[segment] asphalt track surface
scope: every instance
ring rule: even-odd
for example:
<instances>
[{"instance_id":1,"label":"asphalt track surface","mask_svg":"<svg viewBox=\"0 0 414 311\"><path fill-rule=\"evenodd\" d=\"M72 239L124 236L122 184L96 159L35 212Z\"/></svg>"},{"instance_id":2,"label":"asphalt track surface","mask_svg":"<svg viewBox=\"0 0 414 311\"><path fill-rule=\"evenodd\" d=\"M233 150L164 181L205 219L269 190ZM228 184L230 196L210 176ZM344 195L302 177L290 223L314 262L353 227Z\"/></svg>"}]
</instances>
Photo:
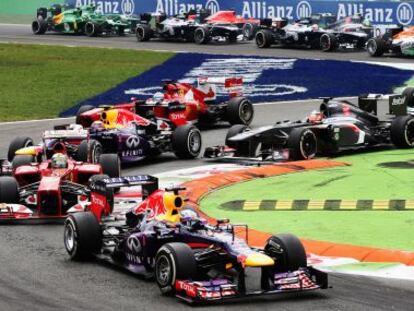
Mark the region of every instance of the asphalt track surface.
<instances>
[{"instance_id":1,"label":"asphalt track surface","mask_svg":"<svg viewBox=\"0 0 414 311\"><path fill-rule=\"evenodd\" d=\"M63 245L63 231L60 225L36 225L32 226L0 226L0 310L177 310L190 309L187 305L170 298L161 296L157 287L153 282L143 280L123 271L96 262L84 263L70 262ZM414 282L333 274L330 274L330 284L334 287L328 290L298 295L292 294L275 297L257 298L235 303L218 304L209 308L213 310L391 310L413 310L414 300ZM97 38L89 39L81 37L47 35L40 38L32 36L28 27L16 26L0 26L0 41L7 42L36 43L109 47L138 48L137 44L133 38ZM280 103L275 105L257 106L253 126L265 125L281 119L300 119L309 111L318 107L318 101L303 103ZM66 123L71 120L59 120L57 121L27 122L8 124L0 124L0 157L4 157L10 140L14 136L30 134L35 140L40 139L40 133L54 124ZM155 173L206 164L201 160L184 161L175 159L173 155L165 155L151 163L144 163L125 168L123 174ZM349 53L339 53L327 54L314 51L291 51L274 49L263 51L250 44L242 44L232 51L237 54L243 54L319 58L349 59ZM142 48L177 51L201 51L199 46L157 42L145 44ZM223 143L227 127L210 129L203 132L203 146ZM229 53L226 46L206 46L205 52ZM352 59L368 59L364 53L352 53ZM391 58L385 61L410 62L406 60Z\"/></svg>"}]
</instances>

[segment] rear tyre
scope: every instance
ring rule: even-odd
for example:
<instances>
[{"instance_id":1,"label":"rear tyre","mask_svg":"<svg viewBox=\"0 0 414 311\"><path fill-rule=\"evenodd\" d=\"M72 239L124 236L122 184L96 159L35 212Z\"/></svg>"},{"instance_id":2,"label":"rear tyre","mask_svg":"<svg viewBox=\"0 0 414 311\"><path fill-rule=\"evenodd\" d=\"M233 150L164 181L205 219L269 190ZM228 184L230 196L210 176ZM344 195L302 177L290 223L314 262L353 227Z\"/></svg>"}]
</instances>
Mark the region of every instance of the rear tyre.
<instances>
[{"instance_id":1,"label":"rear tyre","mask_svg":"<svg viewBox=\"0 0 414 311\"><path fill-rule=\"evenodd\" d=\"M410 115L408 116L399 116L395 118L392 122L390 130L391 140L394 145L399 148L410 148L414 147L414 117Z\"/></svg>"},{"instance_id":2,"label":"rear tyre","mask_svg":"<svg viewBox=\"0 0 414 311\"><path fill-rule=\"evenodd\" d=\"M11 203L9 204L18 203L19 201L19 195L18 184L15 178L10 176L1 176L0 179L0 203Z\"/></svg>"},{"instance_id":3,"label":"rear tyre","mask_svg":"<svg viewBox=\"0 0 414 311\"><path fill-rule=\"evenodd\" d=\"M29 165L35 161L34 157L31 155L16 155L13 160L12 162L12 166L13 170L17 169L17 168L22 166Z\"/></svg>"},{"instance_id":4,"label":"rear tyre","mask_svg":"<svg viewBox=\"0 0 414 311\"><path fill-rule=\"evenodd\" d=\"M187 280L192 279L196 276L197 270L197 265L193 251L187 244L175 242L177 243L168 243L162 246L158 251L155 258L155 275L156 281L163 295L173 295L175 292L175 284L177 280Z\"/></svg>"},{"instance_id":5,"label":"rear tyre","mask_svg":"<svg viewBox=\"0 0 414 311\"><path fill-rule=\"evenodd\" d=\"M152 36L152 29L147 25L137 25L136 29L136 33L137 41L140 42L145 42L150 40Z\"/></svg>"},{"instance_id":6,"label":"rear tyre","mask_svg":"<svg viewBox=\"0 0 414 311\"><path fill-rule=\"evenodd\" d=\"M404 102L407 107L409 107L414 108L414 87L408 87L407 89L406 87L402 93L402 96L405 97L405 102Z\"/></svg>"},{"instance_id":7,"label":"rear tyre","mask_svg":"<svg viewBox=\"0 0 414 311\"><path fill-rule=\"evenodd\" d=\"M94 163L98 163L101 155L102 155L103 151L102 145L97 141L92 139L90 140L83 140L80 144L77 151L76 157L77 161Z\"/></svg>"},{"instance_id":8,"label":"rear tyre","mask_svg":"<svg viewBox=\"0 0 414 311\"><path fill-rule=\"evenodd\" d=\"M271 237L268 240L265 247L265 253L271 257L276 259L276 263L275 267L277 271L283 272L292 271L307 267L307 259L305 250L300 240L295 236L291 234L279 234Z\"/></svg>"},{"instance_id":9,"label":"rear tyre","mask_svg":"<svg viewBox=\"0 0 414 311\"><path fill-rule=\"evenodd\" d=\"M337 49L337 39L335 35L331 33L325 33L324 35L323 33L320 39L320 48L323 50L321 51L328 52L333 51Z\"/></svg>"},{"instance_id":10,"label":"rear tyre","mask_svg":"<svg viewBox=\"0 0 414 311\"><path fill-rule=\"evenodd\" d=\"M97 253L100 251L102 244L102 232L98 220L92 212L80 212L69 215L64 224L64 241L65 247L71 259L79 261L89 259L92 255Z\"/></svg>"},{"instance_id":11,"label":"rear tyre","mask_svg":"<svg viewBox=\"0 0 414 311\"><path fill-rule=\"evenodd\" d=\"M198 156L201 150L202 142L201 131L192 125L188 124L189 125L180 126L175 129L172 135L172 148L177 157L184 159L189 159L194 158Z\"/></svg>"},{"instance_id":12,"label":"rear tyre","mask_svg":"<svg viewBox=\"0 0 414 311\"><path fill-rule=\"evenodd\" d=\"M256 45L260 48L266 48L270 47L273 42L273 36L271 31L267 29L262 29L257 32L255 37Z\"/></svg>"},{"instance_id":13,"label":"rear tyre","mask_svg":"<svg viewBox=\"0 0 414 311\"><path fill-rule=\"evenodd\" d=\"M76 124L82 124L81 119L81 114L87 111L94 109L95 107L91 105L83 105L85 106L81 106L78 111L76 115Z\"/></svg>"},{"instance_id":14,"label":"rear tyre","mask_svg":"<svg viewBox=\"0 0 414 311\"><path fill-rule=\"evenodd\" d=\"M303 160L310 159L314 158L317 152L317 139L315 134L310 129L304 128L294 128L291 132L289 136L287 144L289 149L289 158L292 160Z\"/></svg>"},{"instance_id":15,"label":"rear tyre","mask_svg":"<svg viewBox=\"0 0 414 311\"><path fill-rule=\"evenodd\" d=\"M100 164L102 168L103 174L107 175L111 178L116 178L121 176L121 165L120 160L117 154L101 154L99 158L99 164Z\"/></svg>"},{"instance_id":16,"label":"rear tyre","mask_svg":"<svg viewBox=\"0 0 414 311\"><path fill-rule=\"evenodd\" d=\"M200 45L202 44L206 44L211 41L211 36L210 31L208 27L203 27L203 26L197 28L194 33L194 39L195 43Z\"/></svg>"},{"instance_id":17,"label":"rear tyre","mask_svg":"<svg viewBox=\"0 0 414 311\"><path fill-rule=\"evenodd\" d=\"M248 125L252 122L254 115L254 109L252 104L247 98L243 97L233 97L228 101L227 108L227 119L231 125L238 124L243 124Z\"/></svg>"},{"instance_id":18,"label":"rear tyre","mask_svg":"<svg viewBox=\"0 0 414 311\"><path fill-rule=\"evenodd\" d=\"M47 23L43 18L42 16L38 16L32 23L32 32L36 35L40 35L44 34L47 30Z\"/></svg>"},{"instance_id":19,"label":"rear tyre","mask_svg":"<svg viewBox=\"0 0 414 311\"><path fill-rule=\"evenodd\" d=\"M95 37L98 35L99 29L98 31L99 26L96 23L92 22L88 22L85 24L84 33L89 37Z\"/></svg>"},{"instance_id":20,"label":"rear tyre","mask_svg":"<svg viewBox=\"0 0 414 311\"><path fill-rule=\"evenodd\" d=\"M367 41L367 50L370 56L374 57L378 57L383 55L385 53L386 49L386 42L380 37L374 37L376 38L372 38Z\"/></svg>"},{"instance_id":21,"label":"rear tyre","mask_svg":"<svg viewBox=\"0 0 414 311\"><path fill-rule=\"evenodd\" d=\"M29 137L17 137L13 139L9 145L8 154L8 161L12 161L15 156L15 154L17 150L31 146L33 146L33 140Z\"/></svg>"}]
</instances>

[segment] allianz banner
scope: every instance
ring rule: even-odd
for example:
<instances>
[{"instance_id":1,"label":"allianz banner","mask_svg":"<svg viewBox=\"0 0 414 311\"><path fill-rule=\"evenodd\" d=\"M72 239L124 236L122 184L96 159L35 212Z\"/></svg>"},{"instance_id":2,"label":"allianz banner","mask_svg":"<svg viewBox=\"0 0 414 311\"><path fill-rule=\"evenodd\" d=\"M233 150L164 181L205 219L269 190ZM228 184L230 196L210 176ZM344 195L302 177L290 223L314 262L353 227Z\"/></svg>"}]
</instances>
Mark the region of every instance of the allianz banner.
<instances>
[{"instance_id":1,"label":"allianz banner","mask_svg":"<svg viewBox=\"0 0 414 311\"><path fill-rule=\"evenodd\" d=\"M340 18L359 13L369 19L375 24L396 24L409 25L414 23L414 1L345 1L323 0L266 0L262 1L248 0L240 1L242 0L64 0L67 4L79 6L95 3L98 10L104 13L133 14L161 11L167 13L167 15L174 15L186 12L192 9L200 9L205 8L210 9L213 13L219 10L235 9L239 15L246 17L261 18L284 17L293 20L308 16L312 14L326 12L336 14Z\"/></svg>"}]
</instances>

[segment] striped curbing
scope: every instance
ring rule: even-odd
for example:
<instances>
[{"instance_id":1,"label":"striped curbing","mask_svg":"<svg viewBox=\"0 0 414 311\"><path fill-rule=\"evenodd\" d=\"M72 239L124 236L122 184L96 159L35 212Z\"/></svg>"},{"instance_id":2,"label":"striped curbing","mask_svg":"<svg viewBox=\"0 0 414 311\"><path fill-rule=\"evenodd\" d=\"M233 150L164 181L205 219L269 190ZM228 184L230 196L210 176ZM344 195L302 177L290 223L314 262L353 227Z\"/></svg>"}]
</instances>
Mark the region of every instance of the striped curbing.
<instances>
[{"instance_id":1,"label":"striped curbing","mask_svg":"<svg viewBox=\"0 0 414 311\"><path fill-rule=\"evenodd\" d=\"M252 201L240 200L227 202L220 206L224 209L234 210L253 211L315 211L319 210L330 211L392 211L414 211L414 200L395 199L389 200L345 200L338 199L334 200L270 200Z\"/></svg>"}]
</instances>

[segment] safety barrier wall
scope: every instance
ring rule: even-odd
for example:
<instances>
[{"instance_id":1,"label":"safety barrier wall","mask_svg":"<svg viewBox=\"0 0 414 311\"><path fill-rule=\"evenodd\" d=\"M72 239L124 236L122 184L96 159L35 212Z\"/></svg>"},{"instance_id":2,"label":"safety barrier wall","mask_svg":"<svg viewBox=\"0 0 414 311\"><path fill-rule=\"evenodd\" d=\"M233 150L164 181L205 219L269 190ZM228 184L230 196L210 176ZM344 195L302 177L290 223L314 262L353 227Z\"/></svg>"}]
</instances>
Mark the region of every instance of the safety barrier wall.
<instances>
[{"instance_id":1,"label":"safety barrier wall","mask_svg":"<svg viewBox=\"0 0 414 311\"><path fill-rule=\"evenodd\" d=\"M327 12L335 14L339 17L343 17L360 13L376 24L396 24L409 25L414 23L414 1L374 1L306 0L64 0L69 4L79 6L95 3L97 9L105 13L137 14L145 12L150 12L163 11L169 15L173 15L185 12L191 9L209 8L213 13L219 10L235 9L237 13L246 17L260 18L271 17L284 17L295 20L301 17L305 17L315 13Z\"/></svg>"}]
</instances>

